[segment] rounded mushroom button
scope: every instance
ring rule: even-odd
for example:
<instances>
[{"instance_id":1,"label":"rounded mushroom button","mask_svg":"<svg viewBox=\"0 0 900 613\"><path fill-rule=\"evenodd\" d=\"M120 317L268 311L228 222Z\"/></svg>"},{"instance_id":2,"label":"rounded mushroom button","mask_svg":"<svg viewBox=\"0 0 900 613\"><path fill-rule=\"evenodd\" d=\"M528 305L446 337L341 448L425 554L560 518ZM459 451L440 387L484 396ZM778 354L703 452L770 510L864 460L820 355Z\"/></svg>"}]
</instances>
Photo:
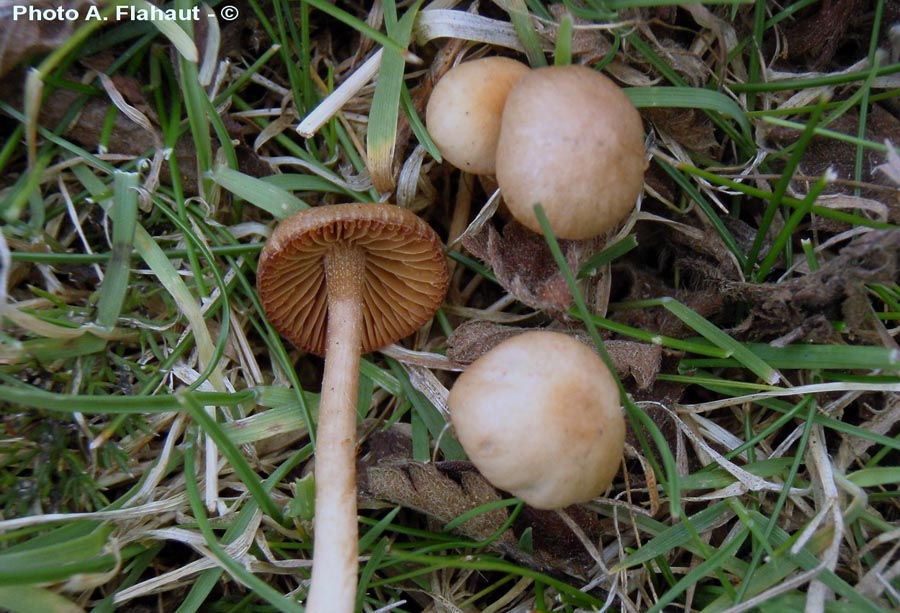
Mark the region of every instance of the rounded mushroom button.
<instances>
[{"instance_id":1,"label":"rounded mushroom button","mask_svg":"<svg viewBox=\"0 0 900 613\"><path fill-rule=\"evenodd\" d=\"M618 471L624 451L625 424L619 401L619 390L613 377L597 353L569 335L548 331L529 331L504 341L477 359L461 374L452 388L448 400L452 422L459 441L478 470L493 485L520 498L530 506L540 509L555 509L591 500L607 490Z\"/></svg>"},{"instance_id":2,"label":"rounded mushroom button","mask_svg":"<svg viewBox=\"0 0 900 613\"><path fill-rule=\"evenodd\" d=\"M469 173L484 175L493 175L495 171L495 158L502 113L507 94L516 82L531 70L525 64L506 57L488 57L465 62L451 69L436 84L426 107L426 123L427 129L443 157L454 166Z\"/></svg>"},{"instance_id":3,"label":"rounded mushroom button","mask_svg":"<svg viewBox=\"0 0 900 613\"><path fill-rule=\"evenodd\" d=\"M507 95L496 153L496 176L504 201L514 217L532 231L542 232L533 205L541 203L555 236L566 239L585 239L600 235L616 226L633 210L643 185L643 177L647 166L642 121L631 101L615 83L595 70L580 65L540 67L519 79Z\"/></svg>"}]
</instances>

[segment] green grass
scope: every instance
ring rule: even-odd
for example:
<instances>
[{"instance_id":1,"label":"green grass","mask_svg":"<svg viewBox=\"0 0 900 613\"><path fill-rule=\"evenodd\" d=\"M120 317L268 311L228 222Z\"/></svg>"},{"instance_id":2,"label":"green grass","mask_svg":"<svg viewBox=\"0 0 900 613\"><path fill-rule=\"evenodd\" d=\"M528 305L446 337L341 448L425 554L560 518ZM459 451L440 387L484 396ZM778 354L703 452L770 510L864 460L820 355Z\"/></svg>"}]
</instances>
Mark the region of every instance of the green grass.
<instances>
[{"instance_id":1,"label":"green grass","mask_svg":"<svg viewBox=\"0 0 900 613\"><path fill-rule=\"evenodd\" d=\"M645 117L651 158L642 210L615 239L575 258L544 220L543 257L573 298L563 321L586 335L611 365L607 340L640 342L663 351L655 384L643 391L624 373L617 381L635 439L608 494L583 507L596 560L574 570L546 550L554 538L579 555L584 547L564 524L530 516L515 499L411 500L363 492L360 513L360 610L418 611L436 605L479 611L674 610L887 610L900 608L897 562L900 353L896 345L900 285L865 261L845 260L860 270L821 311L814 336L803 333L805 294L779 297L825 266L856 236L855 247L877 230L896 230L896 194L868 177L893 145L867 130L876 104L888 108L898 93L885 78L900 71L879 49L885 5L879 0L834 61L818 72L773 51L820 3L709 2L678 9L663 0L564 2L554 7L532 0L501 2L457 22L458 44L418 27L431 4L384 2L370 15L349 2L250 0L236 23L218 20L219 38L196 23L83 23L51 53L28 60L30 71L3 78L28 104L0 99L6 134L0 149L0 266L0 586L0 609L104 612L137 605L176 611L301 611L312 561L313 483L304 475L314 455L321 363L285 343L264 317L255 286L256 259L275 222L307 207L348 201L404 200L446 237L465 228L494 190L488 180L465 193L458 172L441 163L423 122L430 81L462 53L506 54L536 66L587 62L620 80ZM439 368L450 335L473 318L546 328L554 318L504 284L510 276L456 243L446 253L455 273L445 306L421 334L406 341L407 357L374 353L362 361L359 408L368 465L387 431L410 461L465 461L465 453L446 425L445 395L459 368ZM377 77L362 84L310 139L297 135L297 124L377 52L383 54ZM809 153L840 145L849 176L807 170ZM466 533L470 519L500 516L484 533ZM774 306L745 289L764 282ZM704 149L685 136L703 132L715 143ZM67 129L72 121L84 122L91 139ZM467 510L452 519L443 516L449 502ZM843 188L840 209L824 195ZM724 307L699 299L719 291ZM451 12L431 22L449 29ZM150 126L135 132L129 116ZM542 444L539 432L522 449Z\"/></svg>"}]
</instances>

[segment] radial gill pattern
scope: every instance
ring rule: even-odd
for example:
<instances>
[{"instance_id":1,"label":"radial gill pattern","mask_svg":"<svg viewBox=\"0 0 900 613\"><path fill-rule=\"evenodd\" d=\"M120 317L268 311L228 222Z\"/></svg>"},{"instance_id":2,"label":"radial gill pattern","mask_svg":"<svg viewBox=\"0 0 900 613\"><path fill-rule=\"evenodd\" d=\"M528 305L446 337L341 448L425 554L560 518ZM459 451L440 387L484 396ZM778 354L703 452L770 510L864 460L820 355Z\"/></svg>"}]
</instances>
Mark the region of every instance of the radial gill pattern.
<instances>
[{"instance_id":1,"label":"radial gill pattern","mask_svg":"<svg viewBox=\"0 0 900 613\"><path fill-rule=\"evenodd\" d=\"M362 353L370 352L412 334L431 318L444 299L449 277L440 239L426 223L409 211L393 205L368 203L319 206L300 212L282 221L266 243L259 260L257 282L261 301L268 319L282 335L298 347L319 355L324 355L327 318L328 289L322 260L339 244L361 249L365 256L365 276L361 285L363 320Z\"/></svg>"}]
</instances>

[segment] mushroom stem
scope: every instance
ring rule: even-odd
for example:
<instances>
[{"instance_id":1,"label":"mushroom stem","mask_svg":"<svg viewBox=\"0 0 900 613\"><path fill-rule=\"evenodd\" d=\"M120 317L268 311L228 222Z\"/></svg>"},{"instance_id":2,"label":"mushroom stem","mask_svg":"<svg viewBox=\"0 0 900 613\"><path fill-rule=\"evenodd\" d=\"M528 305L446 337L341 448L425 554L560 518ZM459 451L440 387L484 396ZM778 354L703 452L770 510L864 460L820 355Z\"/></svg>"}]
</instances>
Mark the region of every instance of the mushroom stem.
<instances>
[{"instance_id":1,"label":"mushroom stem","mask_svg":"<svg viewBox=\"0 0 900 613\"><path fill-rule=\"evenodd\" d=\"M315 475L316 490L315 501L314 564L306 610L311 613L352 613L355 608L358 566L358 530L355 467L356 443L356 411L362 331L362 310L360 296L366 256L360 249L344 246L336 246L324 260L328 297L328 314L326 333L326 353L317 429Z\"/></svg>"}]
</instances>

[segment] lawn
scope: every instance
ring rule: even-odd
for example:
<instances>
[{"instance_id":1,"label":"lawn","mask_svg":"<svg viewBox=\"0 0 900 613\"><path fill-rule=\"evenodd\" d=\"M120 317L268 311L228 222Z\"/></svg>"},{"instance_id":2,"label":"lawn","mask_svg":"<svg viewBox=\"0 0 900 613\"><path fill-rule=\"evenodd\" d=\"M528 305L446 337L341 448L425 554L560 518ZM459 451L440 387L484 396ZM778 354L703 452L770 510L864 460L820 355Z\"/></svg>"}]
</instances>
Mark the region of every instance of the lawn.
<instances>
[{"instance_id":1,"label":"lawn","mask_svg":"<svg viewBox=\"0 0 900 613\"><path fill-rule=\"evenodd\" d=\"M256 283L260 252L279 221L310 206L385 201L413 211L438 233L450 274L447 295L430 321L404 340L363 356L359 366L357 471L359 555L357 611L879 611L900 609L900 150L900 7L895 0L673 3L653 0L339 2L320 0L179 0L155 8L143 0L0 7L0 481L0 608L15 611L302 611L310 587L315 512L313 471L324 360L284 340L265 314ZM648 164L636 210L598 238L564 240L541 218L541 233L520 226L505 209L494 177L463 173L444 161L425 126L425 110L435 84L458 62L499 54L537 67L582 63L614 79L641 114ZM627 425L625 452L612 485L596 499L558 511L537 510L493 486L473 467L450 426L447 396L460 372L502 340L533 328L564 331L596 349L615 374ZM533 431L520 444L525 455L541 450L543 431Z\"/></svg>"}]
</instances>

